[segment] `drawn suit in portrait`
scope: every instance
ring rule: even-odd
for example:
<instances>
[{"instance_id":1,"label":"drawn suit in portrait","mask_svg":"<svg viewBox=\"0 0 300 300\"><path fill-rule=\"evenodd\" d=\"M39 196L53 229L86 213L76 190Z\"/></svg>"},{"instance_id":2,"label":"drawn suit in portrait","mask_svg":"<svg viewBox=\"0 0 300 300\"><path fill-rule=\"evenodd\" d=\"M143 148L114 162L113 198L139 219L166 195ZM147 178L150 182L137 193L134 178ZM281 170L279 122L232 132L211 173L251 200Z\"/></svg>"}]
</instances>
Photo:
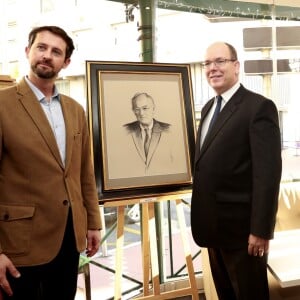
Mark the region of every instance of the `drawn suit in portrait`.
<instances>
[{"instance_id":1,"label":"drawn suit in portrait","mask_svg":"<svg viewBox=\"0 0 300 300\"><path fill-rule=\"evenodd\" d=\"M147 175L158 175L176 172L176 159L178 159L174 147L175 137L172 132L172 125L155 119L155 104L153 98L148 94L143 92L141 93L136 93L132 98L132 110L136 118L136 121L124 124L125 134L127 141L125 145L128 155L127 160L130 164L132 170L129 170L129 173L134 172L132 173Z\"/></svg>"}]
</instances>

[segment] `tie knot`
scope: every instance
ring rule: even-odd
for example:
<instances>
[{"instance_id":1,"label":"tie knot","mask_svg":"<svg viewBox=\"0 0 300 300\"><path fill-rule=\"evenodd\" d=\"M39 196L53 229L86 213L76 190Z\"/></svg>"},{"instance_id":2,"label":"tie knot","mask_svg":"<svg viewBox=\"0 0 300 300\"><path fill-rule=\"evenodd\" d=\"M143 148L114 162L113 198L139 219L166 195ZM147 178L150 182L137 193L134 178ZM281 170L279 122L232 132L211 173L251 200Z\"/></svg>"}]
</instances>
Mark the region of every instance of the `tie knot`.
<instances>
[{"instance_id":1,"label":"tie knot","mask_svg":"<svg viewBox=\"0 0 300 300\"><path fill-rule=\"evenodd\" d=\"M221 95L217 95L216 99L217 97L217 101L219 104L222 100L223 99Z\"/></svg>"}]
</instances>

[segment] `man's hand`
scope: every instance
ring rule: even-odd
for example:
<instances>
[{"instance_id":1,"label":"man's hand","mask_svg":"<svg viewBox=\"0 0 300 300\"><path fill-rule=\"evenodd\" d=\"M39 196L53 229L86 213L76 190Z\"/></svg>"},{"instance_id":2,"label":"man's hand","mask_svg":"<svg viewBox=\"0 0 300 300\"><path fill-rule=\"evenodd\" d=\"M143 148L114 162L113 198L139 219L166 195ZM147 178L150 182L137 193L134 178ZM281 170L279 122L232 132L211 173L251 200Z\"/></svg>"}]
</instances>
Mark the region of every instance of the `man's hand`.
<instances>
[{"instance_id":1,"label":"man's hand","mask_svg":"<svg viewBox=\"0 0 300 300\"><path fill-rule=\"evenodd\" d=\"M12 276L16 278L19 278L21 275L12 262L4 253L0 254L0 289L1 291L0 300L3 298L3 293L4 291L7 295L12 296L13 292L9 283L7 279L6 274L8 273Z\"/></svg>"},{"instance_id":2,"label":"man's hand","mask_svg":"<svg viewBox=\"0 0 300 300\"><path fill-rule=\"evenodd\" d=\"M250 255L257 256L257 255L261 257L269 252L269 240L266 240L257 236L251 234L249 235L248 244L248 254Z\"/></svg>"},{"instance_id":3,"label":"man's hand","mask_svg":"<svg viewBox=\"0 0 300 300\"><path fill-rule=\"evenodd\" d=\"M99 230L88 230L87 237L87 244L86 253L88 257L90 257L96 254L99 248L101 239L100 232Z\"/></svg>"}]
</instances>

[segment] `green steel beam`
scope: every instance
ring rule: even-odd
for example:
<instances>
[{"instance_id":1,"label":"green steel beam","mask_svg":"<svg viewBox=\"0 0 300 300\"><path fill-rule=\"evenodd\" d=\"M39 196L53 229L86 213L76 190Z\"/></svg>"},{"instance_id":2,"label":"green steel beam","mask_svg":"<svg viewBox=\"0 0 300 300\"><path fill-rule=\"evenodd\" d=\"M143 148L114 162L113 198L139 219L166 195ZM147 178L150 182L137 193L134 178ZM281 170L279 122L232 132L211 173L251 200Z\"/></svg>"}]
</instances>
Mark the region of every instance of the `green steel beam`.
<instances>
[{"instance_id":1,"label":"green steel beam","mask_svg":"<svg viewBox=\"0 0 300 300\"><path fill-rule=\"evenodd\" d=\"M155 16L157 4L155 0L138 0L138 4L140 12L140 23L137 29L140 31L140 35L138 39L141 43L141 50L142 48L141 57L142 62L153 62L154 58L154 49L155 49L154 45L155 37L154 38L155 32Z\"/></svg>"},{"instance_id":2,"label":"green steel beam","mask_svg":"<svg viewBox=\"0 0 300 300\"><path fill-rule=\"evenodd\" d=\"M262 4L249 2L241 2L226 0L157 0L157 8L181 11L194 13L198 13L215 16L234 17L257 19L272 19L275 12L274 18L278 20L291 20L300 21L300 8L287 6ZM106 0L109 1L118 2L131 5L133 4L138 5L139 1L137 0Z\"/></svg>"}]
</instances>

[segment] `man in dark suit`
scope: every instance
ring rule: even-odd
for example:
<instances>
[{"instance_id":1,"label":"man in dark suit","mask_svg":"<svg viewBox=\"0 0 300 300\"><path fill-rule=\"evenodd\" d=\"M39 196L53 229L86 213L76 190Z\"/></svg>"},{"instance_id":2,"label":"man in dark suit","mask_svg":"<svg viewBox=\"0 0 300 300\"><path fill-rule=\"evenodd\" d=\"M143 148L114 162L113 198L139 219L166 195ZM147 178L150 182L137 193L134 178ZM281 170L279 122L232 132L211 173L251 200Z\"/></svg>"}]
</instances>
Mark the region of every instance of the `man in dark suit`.
<instances>
[{"instance_id":1,"label":"man in dark suit","mask_svg":"<svg viewBox=\"0 0 300 300\"><path fill-rule=\"evenodd\" d=\"M63 29L55 26L34 27L30 33L26 53L30 67L28 75L15 85L0 91L0 269L0 299L22 300L20 299L41 300L59 299L74 300L76 292L80 251L85 251L88 256L94 255L99 250L101 222L99 213L98 198L91 155L89 132L83 107L69 97L58 92L55 81L60 70L68 66L74 47L72 40Z\"/></svg>"},{"instance_id":2,"label":"man in dark suit","mask_svg":"<svg viewBox=\"0 0 300 300\"><path fill-rule=\"evenodd\" d=\"M191 212L191 227L194 240L199 246L208 248L209 261L217 293L220 300L269 300L269 291L267 277L267 256L269 249L269 241L273 237L278 201L278 197L281 175L281 149L280 132L277 109L273 101L246 89L239 81L239 72L240 66L235 49L229 43L217 42L208 47L203 64L208 82L217 95L205 105L202 110L196 145ZM216 120L213 116L217 102L219 102L221 110ZM213 125L209 125L211 120L215 119Z\"/></svg>"},{"instance_id":3,"label":"man in dark suit","mask_svg":"<svg viewBox=\"0 0 300 300\"><path fill-rule=\"evenodd\" d=\"M136 121L123 125L128 135L130 136L137 154L139 158L135 160L137 164L138 160L142 163L145 173L151 173L151 175L162 173L166 170L173 170L170 166L174 161L171 144L172 144L171 135L171 124L159 121L154 118L155 106L153 98L147 93L143 92L141 93L136 93L132 98L132 110L136 117ZM135 163L135 167L139 166Z\"/></svg>"}]
</instances>

